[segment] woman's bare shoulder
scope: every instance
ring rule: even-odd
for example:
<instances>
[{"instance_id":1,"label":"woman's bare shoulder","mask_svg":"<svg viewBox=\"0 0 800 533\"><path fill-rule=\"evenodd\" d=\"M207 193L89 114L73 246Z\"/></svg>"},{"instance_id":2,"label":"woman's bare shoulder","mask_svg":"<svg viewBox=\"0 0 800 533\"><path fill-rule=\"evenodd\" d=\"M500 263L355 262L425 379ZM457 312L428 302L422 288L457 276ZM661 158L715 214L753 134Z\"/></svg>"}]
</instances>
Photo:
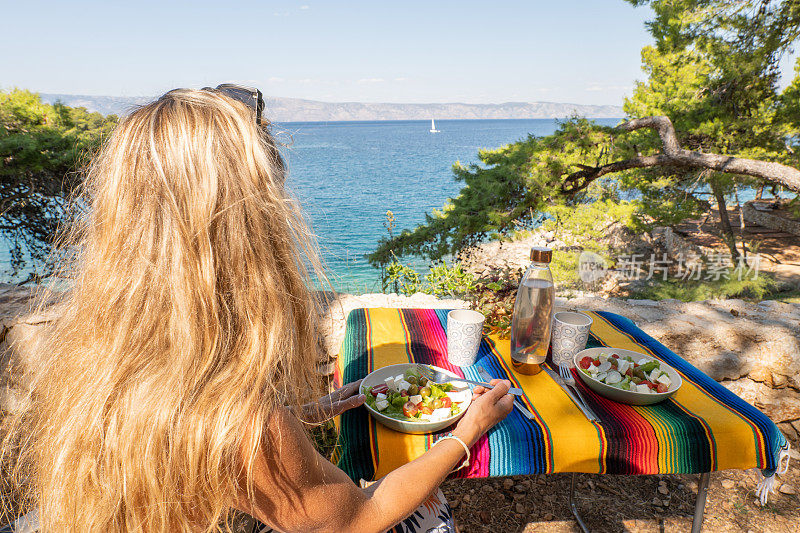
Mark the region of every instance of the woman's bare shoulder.
<instances>
[{"instance_id":1,"label":"woman's bare shoulder","mask_svg":"<svg viewBox=\"0 0 800 533\"><path fill-rule=\"evenodd\" d=\"M344 473L319 454L313 446L301 421L288 409L277 409L265 427L261 448L253 463L254 500L241 493L237 507L280 529L301 529L310 524L319 524L336 517L336 511L327 507L330 502L343 498L362 497L360 492Z\"/></svg>"},{"instance_id":2,"label":"woman's bare shoulder","mask_svg":"<svg viewBox=\"0 0 800 533\"><path fill-rule=\"evenodd\" d=\"M258 451L261 465L265 470L263 473L267 479L273 479L277 482L290 482L294 485L303 485L309 472L309 464L317 461L318 454L314 448L302 423L293 413L290 409L282 407L274 410L270 416L263 430L261 438L261 445Z\"/></svg>"}]
</instances>

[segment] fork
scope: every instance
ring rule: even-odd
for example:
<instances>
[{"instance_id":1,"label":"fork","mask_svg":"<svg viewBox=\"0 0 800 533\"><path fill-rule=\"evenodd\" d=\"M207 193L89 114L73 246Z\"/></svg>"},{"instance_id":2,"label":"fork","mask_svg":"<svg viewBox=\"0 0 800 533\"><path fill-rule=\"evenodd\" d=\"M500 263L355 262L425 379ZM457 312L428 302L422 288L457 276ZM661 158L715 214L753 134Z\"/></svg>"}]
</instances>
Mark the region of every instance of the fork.
<instances>
[{"instance_id":1,"label":"fork","mask_svg":"<svg viewBox=\"0 0 800 533\"><path fill-rule=\"evenodd\" d=\"M449 375L433 369L428 366L419 365L420 374L427 379L435 383L442 383L454 381L458 381L481 386L491 390L494 386L488 383L477 381L467 379ZM523 394L522 389L513 387L509 389L508 394L519 396Z\"/></svg>"},{"instance_id":2,"label":"fork","mask_svg":"<svg viewBox=\"0 0 800 533\"><path fill-rule=\"evenodd\" d=\"M576 385L571 369L567 366L563 365L557 365L560 375L565 383L575 394L579 399L588 413L592 415L597 421L599 419L591 408L583 395Z\"/></svg>"},{"instance_id":3,"label":"fork","mask_svg":"<svg viewBox=\"0 0 800 533\"><path fill-rule=\"evenodd\" d=\"M515 399L513 404L527 419L533 420L534 416L524 405L520 399ZM476 366L477 370L481 378L489 382L492 378L490 374L481 366Z\"/></svg>"}]
</instances>

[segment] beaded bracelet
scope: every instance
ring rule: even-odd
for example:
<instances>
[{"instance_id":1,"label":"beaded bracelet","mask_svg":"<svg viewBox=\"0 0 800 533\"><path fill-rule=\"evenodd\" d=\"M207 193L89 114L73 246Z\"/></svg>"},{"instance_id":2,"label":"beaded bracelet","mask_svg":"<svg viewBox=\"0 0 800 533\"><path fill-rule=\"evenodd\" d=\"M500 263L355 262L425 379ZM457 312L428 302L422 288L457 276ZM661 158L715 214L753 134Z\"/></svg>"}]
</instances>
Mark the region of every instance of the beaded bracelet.
<instances>
[{"instance_id":1,"label":"beaded bracelet","mask_svg":"<svg viewBox=\"0 0 800 533\"><path fill-rule=\"evenodd\" d=\"M457 436L452 434L453 433L449 433L437 439L434 445L444 440L450 439L455 440L461 444L464 449L466 453L466 458L461 465L451 471L455 472L469 465L470 457L470 452L469 448L464 441Z\"/></svg>"}]
</instances>

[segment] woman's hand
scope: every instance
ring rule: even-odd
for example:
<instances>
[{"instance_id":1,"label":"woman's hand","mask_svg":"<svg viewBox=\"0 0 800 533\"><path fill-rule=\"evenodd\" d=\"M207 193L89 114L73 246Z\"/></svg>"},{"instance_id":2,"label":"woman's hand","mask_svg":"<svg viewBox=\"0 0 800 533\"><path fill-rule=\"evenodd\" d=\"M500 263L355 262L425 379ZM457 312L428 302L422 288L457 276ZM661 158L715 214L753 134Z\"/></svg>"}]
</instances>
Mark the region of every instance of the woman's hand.
<instances>
[{"instance_id":1,"label":"woman's hand","mask_svg":"<svg viewBox=\"0 0 800 533\"><path fill-rule=\"evenodd\" d=\"M345 385L328 395L321 398L316 402L303 405L299 417L303 421L307 423L320 423L336 416L347 410L360 406L364 403L366 396L358 393L362 379Z\"/></svg>"},{"instance_id":2,"label":"woman's hand","mask_svg":"<svg viewBox=\"0 0 800 533\"><path fill-rule=\"evenodd\" d=\"M489 382L495 387L490 389L477 385L473 390L473 399L465 414L458 423L453 433L460 437L470 448L480 436L508 415L513 408L514 397L508 394L511 384L508 380L493 379Z\"/></svg>"}]
</instances>

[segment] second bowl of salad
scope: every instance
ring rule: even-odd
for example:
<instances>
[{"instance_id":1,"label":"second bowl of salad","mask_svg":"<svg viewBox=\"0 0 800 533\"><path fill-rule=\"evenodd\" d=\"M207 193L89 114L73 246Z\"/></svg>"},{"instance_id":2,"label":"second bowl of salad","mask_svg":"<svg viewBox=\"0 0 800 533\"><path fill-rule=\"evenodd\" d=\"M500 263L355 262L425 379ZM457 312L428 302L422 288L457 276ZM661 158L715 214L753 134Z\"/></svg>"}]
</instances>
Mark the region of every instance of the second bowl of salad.
<instances>
[{"instance_id":1,"label":"second bowl of salad","mask_svg":"<svg viewBox=\"0 0 800 533\"><path fill-rule=\"evenodd\" d=\"M669 365L649 355L629 350L607 347L584 349L576 354L574 360L579 376L585 384L595 392L612 400L633 405L648 405L658 403L672 396L682 386L682 379L679 373Z\"/></svg>"},{"instance_id":2,"label":"second bowl of salad","mask_svg":"<svg viewBox=\"0 0 800 533\"><path fill-rule=\"evenodd\" d=\"M455 423L464 413L471 402L472 393L468 385L462 382L433 383L422 377L419 371L420 364L396 364L380 368L367 375L361 382L361 392L366 395L367 399L364 405L373 418L389 428L406 433L421 434L437 432ZM425 365L456 378L456 374L439 367Z\"/></svg>"}]
</instances>

